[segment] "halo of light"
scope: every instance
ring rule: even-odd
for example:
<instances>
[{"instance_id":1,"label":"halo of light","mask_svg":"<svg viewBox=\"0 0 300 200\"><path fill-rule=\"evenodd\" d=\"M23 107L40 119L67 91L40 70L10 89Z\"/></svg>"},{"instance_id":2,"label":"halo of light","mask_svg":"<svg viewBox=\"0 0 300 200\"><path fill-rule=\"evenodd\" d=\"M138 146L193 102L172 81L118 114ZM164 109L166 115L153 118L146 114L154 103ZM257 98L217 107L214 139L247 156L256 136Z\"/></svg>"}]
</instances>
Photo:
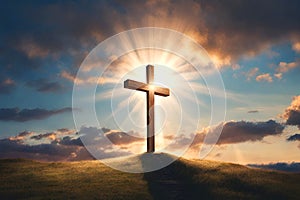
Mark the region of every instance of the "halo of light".
<instances>
[{"instance_id":1,"label":"halo of light","mask_svg":"<svg viewBox=\"0 0 300 200\"><path fill-rule=\"evenodd\" d=\"M149 54L147 58L139 63L140 65L131 66L134 68L143 64L151 64L157 55L150 53L154 50L158 50L172 54L184 59L193 67L206 83L207 89L210 95L211 105L211 115L209 125L217 124L225 119L226 109L226 96L223 82L220 74L218 70L214 65L206 51L202 47L189 37L179 32L170 29L151 27L146 27L125 31L115 35L105 40L99 44L90 52L82 63L77 73L76 79L81 81L74 81L72 101L73 108L79 108L81 112L73 111L73 116L76 128L79 130L84 126L95 126L99 129L89 133L82 131L81 140L85 147L95 158L100 160L105 164L117 170L134 173L147 172L160 169L172 163L177 158L163 157L163 155L158 163L157 158L147 155L140 156L139 159L132 156L130 166L125 162L112 161L111 159L102 159L101 153L106 152L113 152L114 147L111 141L106 137L98 118L95 105L95 95L97 87L100 85L119 82L119 77L115 77L113 72L110 72L111 76L103 76L105 72L114 60L122 56L131 52L137 52L140 50L148 50ZM201 158L205 157L211 150L221 134L221 129L219 132L206 136L202 147L200 153ZM163 56L160 60L175 61ZM140 165L141 160L148 165ZM101 143L97 142L97 139L101 137ZM164 63L154 62L157 64L166 64ZM120 69L127 71L131 69ZM85 81L86 84L80 84ZM103 147L109 147L107 150Z\"/></svg>"}]
</instances>

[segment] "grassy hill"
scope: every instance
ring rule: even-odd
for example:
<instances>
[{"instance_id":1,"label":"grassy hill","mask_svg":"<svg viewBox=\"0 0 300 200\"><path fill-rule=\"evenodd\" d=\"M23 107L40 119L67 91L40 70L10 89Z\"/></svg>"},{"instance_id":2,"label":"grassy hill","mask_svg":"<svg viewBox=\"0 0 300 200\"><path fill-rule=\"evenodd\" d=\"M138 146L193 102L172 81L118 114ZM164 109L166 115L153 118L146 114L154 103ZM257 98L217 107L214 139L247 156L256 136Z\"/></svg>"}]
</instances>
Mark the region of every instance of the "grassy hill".
<instances>
[{"instance_id":1,"label":"grassy hill","mask_svg":"<svg viewBox=\"0 0 300 200\"><path fill-rule=\"evenodd\" d=\"M252 169L244 166L233 164L201 160L192 160L180 159L163 169L153 172L141 174L133 174L121 172L110 168L102 164L98 161L91 161L56 163L45 163L27 160L17 159L5 159L0 161L0 199L299 199L300 193L300 174L258 169Z\"/></svg>"}]
</instances>

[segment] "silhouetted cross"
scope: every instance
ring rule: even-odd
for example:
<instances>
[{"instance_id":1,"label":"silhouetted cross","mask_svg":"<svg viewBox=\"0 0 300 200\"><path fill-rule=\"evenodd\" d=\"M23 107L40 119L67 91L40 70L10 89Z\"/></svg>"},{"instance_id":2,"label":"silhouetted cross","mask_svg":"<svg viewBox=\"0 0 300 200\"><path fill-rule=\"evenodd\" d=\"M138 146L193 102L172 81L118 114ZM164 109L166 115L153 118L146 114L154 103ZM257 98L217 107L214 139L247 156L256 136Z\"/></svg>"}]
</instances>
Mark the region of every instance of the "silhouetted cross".
<instances>
[{"instance_id":1,"label":"silhouetted cross","mask_svg":"<svg viewBox=\"0 0 300 200\"><path fill-rule=\"evenodd\" d=\"M156 95L163 96L165 97L170 95L170 92L168 88L161 87L153 85L154 75L154 66L150 65L147 65L146 69L147 83L138 82L133 80L127 79L124 83L124 88L126 88L141 91L146 92L147 96L147 152L154 152L155 150L155 139L154 112L154 96Z\"/></svg>"}]
</instances>

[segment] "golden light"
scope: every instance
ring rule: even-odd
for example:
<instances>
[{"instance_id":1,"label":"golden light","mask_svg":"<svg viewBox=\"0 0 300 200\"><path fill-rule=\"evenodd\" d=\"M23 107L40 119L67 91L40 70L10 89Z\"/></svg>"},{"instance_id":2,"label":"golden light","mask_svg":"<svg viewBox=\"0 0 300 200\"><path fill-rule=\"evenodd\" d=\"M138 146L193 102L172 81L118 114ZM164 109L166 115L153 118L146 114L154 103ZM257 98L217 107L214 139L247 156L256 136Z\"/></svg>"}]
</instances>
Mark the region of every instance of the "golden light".
<instances>
[{"instance_id":1,"label":"golden light","mask_svg":"<svg viewBox=\"0 0 300 200\"><path fill-rule=\"evenodd\" d=\"M154 91L156 86L151 84L150 86L149 84L149 89L150 91Z\"/></svg>"},{"instance_id":2,"label":"golden light","mask_svg":"<svg viewBox=\"0 0 300 200\"><path fill-rule=\"evenodd\" d=\"M75 105L79 104L81 108L86 108L86 113L92 113L93 123L98 124L102 127L109 127L127 132L134 130L134 133L140 133L136 137L146 137L146 119L145 115L146 105L146 94L139 91L129 91L124 88L124 81L128 79L144 83L146 83L146 65L154 65L154 82L149 86L150 90L154 90L157 86L170 88L170 97L165 97L155 96L155 132L158 139L156 150L164 150L176 141L168 136L172 135L174 139L182 134L191 139L191 134L196 133L200 129L206 126L210 123L210 115L205 123L199 123L199 106L204 105L208 111L210 105L198 96L203 95L210 96L210 92L206 86L207 82L202 78L215 70L210 58L204 49L192 40L175 31L152 28L132 30L116 36L113 41L102 48L91 53L81 66L80 72L75 79L81 80L75 94L78 95L78 99L83 100L81 93L89 93L92 102L95 106L88 104L87 102L75 100ZM81 124L86 124L86 120L83 115L77 117ZM83 85L96 83L96 88L90 87L88 91ZM209 76L215 82L220 77ZM90 81L95 77L100 81ZM189 144L185 143L184 148ZM182 151L178 150L180 155Z\"/></svg>"},{"instance_id":3,"label":"golden light","mask_svg":"<svg viewBox=\"0 0 300 200\"><path fill-rule=\"evenodd\" d=\"M198 81L202 77L193 66L185 60L176 54L158 49L142 49L128 53L121 57L117 58L113 57L113 61L103 75L104 78L118 80L117 87L115 87L113 97L110 91L106 94L102 92L96 95L96 100L101 101L105 99L118 97L122 98L116 107L114 117L125 116L120 113L128 110L129 121L120 119L119 127L123 130L131 130L128 126L130 123L139 128L137 131L141 133L145 132L145 111L146 107L145 102L145 94L138 91L129 92L123 88L122 82L127 79L133 79L140 82L146 82L145 66L149 64L154 65L155 70L154 75L154 83L148 86L150 90L155 90L155 86L160 86L170 88L171 94L168 98L156 96L155 101L156 110L155 115L155 129L157 141L156 148L158 151L167 147L174 141L166 138L171 133L176 135L182 123L186 126L196 127L198 124L194 117L188 117L188 112L198 112L196 107L204 104L200 100L196 98L194 92L208 93L207 87ZM187 109L182 110L182 106L179 97L185 101L190 101L189 105L184 105L196 108ZM141 153L144 151L146 143L141 143ZM182 122L182 112L186 112L184 122ZM192 47L189 54L194 54ZM138 137L145 137L145 134ZM162 110L157 110L158 106Z\"/></svg>"}]
</instances>

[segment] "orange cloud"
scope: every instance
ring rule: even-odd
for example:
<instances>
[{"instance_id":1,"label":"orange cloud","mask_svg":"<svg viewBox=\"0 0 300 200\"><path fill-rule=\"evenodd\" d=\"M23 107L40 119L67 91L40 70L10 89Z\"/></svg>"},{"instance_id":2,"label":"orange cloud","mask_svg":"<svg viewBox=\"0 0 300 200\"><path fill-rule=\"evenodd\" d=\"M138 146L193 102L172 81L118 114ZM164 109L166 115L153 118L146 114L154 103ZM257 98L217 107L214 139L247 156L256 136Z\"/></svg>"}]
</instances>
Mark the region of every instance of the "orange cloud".
<instances>
[{"instance_id":1,"label":"orange cloud","mask_svg":"<svg viewBox=\"0 0 300 200\"><path fill-rule=\"evenodd\" d=\"M49 53L49 50L46 48L39 46L39 44L32 41L22 41L19 47L21 51L22 51L30 58L42 57L46 57Z\"/></svg>"},{"instance_id":2,"label":"orange cloud","mask_svg":"<svg viewBox=\"0 0 300 200\"><path fill-rule=\"evenodd\" d=\"M275 70L280 73L285 73L294 68L300 65L298 64L300 63L294 62L289 62L291 63L284 62L280 62L277 69Z\"/></svg>"},{"instance_id":3,"label":"orange cloud","mask_svg":"<svg viewBox=\"0 0 300 200\"><path fill-rule=\"evenodd\" d=\"M282 79L282 73L277 73L273 75L275 76L273 77L276 77L278 79Z\"/></svg>"},{"instance_id":4,"label":"orange cloud","mask_svg":"<svg viewBox=\"0 0 300 200\"><path fill-rule=\"evenodd\" d=\"M9 138L9 140L23 141L30 136L36 133L33 132L25 131L21 132L16 136L12 137Z\"/></svg>"},{"instance_id":5,"label":"orange cloud","mask_svg":"<svg viewBox=\"0 0 300 200\"><path fill-rule=\"evenodd\" d=\"M300 53L300 42L295 42L292 46L292 48L295 52Z\"/></svg>"},{"instance_id":6,"label":"orange cloud","mask_svg":"<svg viewBox=\"0 0 300 200\"><path fill-rule=\"evenodd\" d=\"M247 78L247 80L249 80L254 76L256 75L259 70L260 69L256 67L254 68L253 68L247 72L246 71L245 75Z\"/></svg>"},{"instance_id":7,"label":"orange cloud","mask_svg":"<svg viewBox=\"0 0 300 200\"><path fill-rule=\"evenodd\" d=\"M265 74L258 75L256 78L256 81L260 82L265 81L269 82L273 82L273 80L269 73L265 73Z\"/></svg>"}]
</instances>

